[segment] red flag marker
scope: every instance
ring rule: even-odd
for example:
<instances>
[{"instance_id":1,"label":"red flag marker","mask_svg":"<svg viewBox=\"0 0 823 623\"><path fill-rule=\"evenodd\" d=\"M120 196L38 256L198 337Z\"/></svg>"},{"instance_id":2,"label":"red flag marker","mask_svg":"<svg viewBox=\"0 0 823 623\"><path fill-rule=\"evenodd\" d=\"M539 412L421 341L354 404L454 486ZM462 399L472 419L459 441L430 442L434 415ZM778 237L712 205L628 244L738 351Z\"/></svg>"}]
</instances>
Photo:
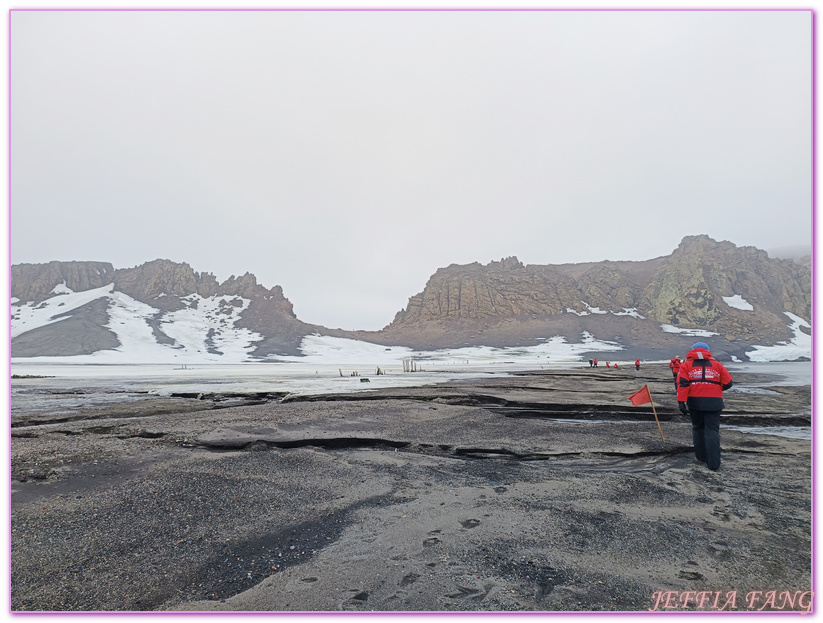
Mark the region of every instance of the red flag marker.
<instances>
[{"instance_id":1,"label":"red flag marker","mask_svg":"<svg viewBox=\"0 0 823 623\"><path fill-rule=\"evenodd\" d=\"M661 436L661 440L665 443L665 441L653 401L651 397L650 392L647 385L644 385L644 387L633 394L628 398L634 406L639 406L647 403L651 403L656 422Z\"/></svg>"},{"instance_id":2,"label":"red flag marker","mask_svg":"<svg viewBox=\"0 0 823 623\"><path fill-rule=\"evenodd\" d=\"M647 385L644 385L644 387L629 397L628 399L632 402L633 406L639 406L647 403L651 403L652 401Z\"/></svg>"}]
</instances>

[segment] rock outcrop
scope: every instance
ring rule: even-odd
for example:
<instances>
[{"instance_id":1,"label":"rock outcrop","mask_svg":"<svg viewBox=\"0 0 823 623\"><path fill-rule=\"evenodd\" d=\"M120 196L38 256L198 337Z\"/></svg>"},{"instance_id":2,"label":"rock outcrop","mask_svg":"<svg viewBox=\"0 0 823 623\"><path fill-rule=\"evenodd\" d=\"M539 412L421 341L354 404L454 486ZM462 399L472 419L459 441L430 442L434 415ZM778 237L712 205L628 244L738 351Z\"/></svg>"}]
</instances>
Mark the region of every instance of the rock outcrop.
<instances>
[{"instance_id":1,"label":"rock outcrop","mask_svg":"<svg viewBox=\"0 0 823 623\"><path fill-rule=\"evenodd\" d=\"M738 247L730 242L717 242L705 235L686 237L671 255L642 262L610 262L548 266L523 264L514 257L487 264L453 265L436 271L422 292L415 295L378 336L390 343L413 345L417 347L452 347L470 344L507 345L534 343L533 336L558 334L570 336L585 330L598 337L630 344L683 347L674 337L677 331L700 330L720 335L726 342L737 344L729 352L740 356L745 347L756 342L769 344L792 337L785 311L811 322L811 272L809 266L788 260L770 258L766 252L752 247ZM671 333L661 332L661 325L671 325Z\"/></svg>"},{"instance_id":2,"label":"rock outcrop","mask_svg":"<svg viewBox=\"0 0 823 623\"><path fill-rule=\"evenodd\" d=\"M76 292L99 288L113 282L115 271L111 263L78 261L66 262L53 261L47 264L19 264L11 266L10 276L11 280L10 293L12 298L17 298L22 301L38 303L48 298L53 289L64 282L67 287Z\"/></svg>"},{"instance_id":3,"label":"rock outcrop","mask_svg":"<svg viewBox=\"0 0 823 623\"><path fill-rule=\"evenodd\" d=\"M729 342L741 337L745 339L756 339L765 335L774 338L787 337L784 312L788 311L809 322L811 318L811 273L808 268L789 260L773 259L764 251L751 247L737 247L729 242L716 242L706 236L695 236L684 239L676 250L666 260L665 265L645 288L639 309L651 319L678 326L707 328L722 334ZM733 306L722 299L739 295L753 308L743 310Z\"/></svg>"}]
</instances>

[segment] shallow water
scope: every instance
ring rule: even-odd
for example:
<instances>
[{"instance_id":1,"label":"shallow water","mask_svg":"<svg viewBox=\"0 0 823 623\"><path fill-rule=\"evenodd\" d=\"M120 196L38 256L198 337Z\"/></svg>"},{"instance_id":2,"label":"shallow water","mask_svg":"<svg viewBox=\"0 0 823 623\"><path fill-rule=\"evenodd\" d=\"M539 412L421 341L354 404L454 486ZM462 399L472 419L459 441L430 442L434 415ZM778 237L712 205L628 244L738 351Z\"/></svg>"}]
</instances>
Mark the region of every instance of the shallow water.
<instances>
[{"instance_id":1,"label":"shallow water","mask_svg":"<svg viewBox=\"0 0 823 623\"><path fill-rule=\"evenodd\" d=\"M183 368L151 364L129 365L111 365L31 364L12 367L12 374L50 377L46 378L12 379L12 397L32 392L28 390L71 392L78 390L108 394L117 392L166 396L176 393L292 393L307 394L340 393L375 390L380 388L418 386L444 382L460 378L476 378L495 373L487 370L454 369L450 371L422 371L405 373L400 369L381 369L382 374L376 374L376 368L361 366L349 366L317 365L309 367L297 364L205 364Z\"/></svg>"},{"instance_id":2,"label":"shallow water","mask_svg":"<svg viewBox=\"0 0 823 623\"><path fill-rule=\"evenodd\" d=\"M773 362L763 363L752 362L748 363L725 364L733 377L736 372L776 375L780 376L779 380L757 383L740 384L745 387L772 386L778 385L789 386L795 386L810 385L812 379L811 362Z\"/></svg>"},{"instance_id":3,"label":"shallow water","mask_svg":"<svg viewBox=\"0 0 823 623\"><path fill-rule=\"evenodd\" d=\"M157 364L115 365L65 364L12 364L12 374L51 377L44 378L13 379L11 386L11 414L34 413L71 413L81 408L105 408L107 404L143 399L148 394L162 396L185 393L268 393L313 394L358 392L436 384L454 380L501 376L517 371L542 369L588 369L588 365L575 362L536 363L530 360L511 360L508 352L504 361L491 360L423 362L417 372L403 372L402 366L383 368L378 376L375 367L360 365L286 363L208 364L187 367ZM773 382L739 383L732 389L746 393L764 392L763 386L811 384L811 366L810 362L733 364L728 367L733 371L779 375ZM737 427L744 431L810 439L810 429L806 427Z\"/></svg>"},{"instance_id":4,"label":"shallow water","mask_svg":"<svg viewBox=\"0 0 823 623\"><path fill-rule=\"evenodd\" d=\"M727 393L740 393L758 395L779 395L779 392L774 391L769 389L758 387L747 387L737 385L739 386L733 386L731 389L727 390Z\"/></svg>"},{"instance_id":5,"label":"shallow water","mask_svg":"<svg viewBox=\"0 0 823 623\"><path fill-rule=\"evenodd\" d=\"M727 425L723 424L722 429L736 430L744 433L770 435L794 439L811 440L811 427L789 426L760 427L754 426L749 426Z\"/></svg>"}]
</instances>

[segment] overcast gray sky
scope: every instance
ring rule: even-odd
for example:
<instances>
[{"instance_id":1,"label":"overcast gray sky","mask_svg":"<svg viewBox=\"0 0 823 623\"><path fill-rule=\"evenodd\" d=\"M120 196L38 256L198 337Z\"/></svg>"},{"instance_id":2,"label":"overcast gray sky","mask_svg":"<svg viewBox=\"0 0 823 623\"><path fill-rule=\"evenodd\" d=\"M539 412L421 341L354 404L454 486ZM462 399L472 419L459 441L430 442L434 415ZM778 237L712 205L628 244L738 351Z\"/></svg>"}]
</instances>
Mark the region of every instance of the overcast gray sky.
<instances>
[{"instance_id":1,"label":"overcast gray sky","mask_svg":"<svg viewBox=\"0 0 823 623\"><path fill-rule=\"evenodd\" d=\"M547 264L604 260L640 260L669 254L685 235L705 233L716 239L768 249L811 243L812 136L811 12L807 11L328 11L13 11L11 18L11 261L105 260L122 269L161 257L186 263L221 280L250 271L267 287L281 284L301 320L333 327L377 329L387 324L440 266L516 256L525 263Z\"/></svg>"}]
</instances>

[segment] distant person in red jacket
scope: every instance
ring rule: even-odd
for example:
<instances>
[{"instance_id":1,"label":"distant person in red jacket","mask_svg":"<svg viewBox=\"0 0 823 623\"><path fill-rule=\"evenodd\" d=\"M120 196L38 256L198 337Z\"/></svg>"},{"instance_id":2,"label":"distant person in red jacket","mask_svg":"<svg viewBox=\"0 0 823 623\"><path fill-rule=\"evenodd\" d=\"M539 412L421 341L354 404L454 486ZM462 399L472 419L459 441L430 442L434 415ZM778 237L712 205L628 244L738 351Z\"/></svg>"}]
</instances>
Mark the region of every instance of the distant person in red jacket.
<instances>
[{"instance_id":1,"label":"distant person in red jacket","mask_svg":"<svg viewBox=\"0 0 823 623\"><path fill-rule=\"evenodd\" d=\"M709 346L703 342L697 342L693 346L686 359L680 366L677 381L677 401L681 412L691 417L694 449L697 460L706 463L709 469L718 470L721 460L720 435L719 433L720 415L724 407L723 392L733 386L732 378L726 367L712 357Z\"/></svg>"},{"instance_id":2,"label":"distant person in red jacket","mask_svg":"<svg viewBox=\"0 0 823 623\"><path fill-rule=\"evenodd\" d=\"M614 369L618 369L618 364L616 361L613 366Z\"/></svg>"},{"instance_id":3,"label":"distant person in red jacket","mask_svg":"<svg viewBox=\"0 0 823 623\"><path fill-rule=\"evenodd\" d=\"M636 370L639 371L640 367L640 362L639 358L636 358L635 363Z\"/></svg>"},{"instance_id":4,"label":"distant person in red jacket","mask_svg":"<svg viewBox=\"0 0 823 623\"><path fill-rule=\"evenodd\" d=\"M611 366L609 361L607 361L606 364L606 368L610 368Z\"/></svg>"},{"instance_id":5,"label":"distant person in red jacket","mask_svg":"<svg viewBox=\"0 0 823 623\"><path fill-rule=\"evenodd\" d=\"M676 355L675 357L670 360L670 367L674 379L676 391L677 389L677 378L681 364L680 356Z\"/></svg>"},{"instance_id":6,"label":"distant person in red jacket","mask_svg":"<svg viewBox=\"0 0 823 623\"><path fill-rule=\"evenodd\" d=\"M593 363L593 367L598 367L598 359L596 358L594 358Z\"/></svg>"}]
</instances>

